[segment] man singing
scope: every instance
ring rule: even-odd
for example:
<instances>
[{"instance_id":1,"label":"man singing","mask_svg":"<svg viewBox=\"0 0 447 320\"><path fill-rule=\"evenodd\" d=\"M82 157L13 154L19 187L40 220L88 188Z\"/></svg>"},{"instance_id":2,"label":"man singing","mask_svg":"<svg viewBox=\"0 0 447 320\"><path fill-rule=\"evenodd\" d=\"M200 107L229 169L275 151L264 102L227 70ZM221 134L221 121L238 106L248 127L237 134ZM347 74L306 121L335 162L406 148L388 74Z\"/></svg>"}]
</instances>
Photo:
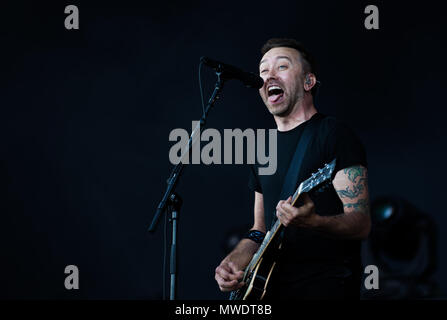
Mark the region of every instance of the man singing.
<instances>
[{"instance_id":1,"label":"man singing","mask_svg":"<svg viewBox=\"0 0 447 320\"><path fill-rule=\"evenodd\" d=\"M366 155L362 144L350 129L333 118L317 112L314 102L317 80L313 58L301 44L292 39L269 39L263 47L259 69L264 85L259 91L265 105L273 116L277 126L277 146L278 164L276 173L272 175L258 175L256 165L251 167L249 186L255 194L253 227L216 269L215 278L221 291L228 292L242 287L243 271L261 244L263 235L270 227L276 211L276 218L285 226L280 253L272 276L267 288L265 299L358 299L360 294L360 243L368 236L371 226L369 211L369 202ZM335 176L330 187L319 193L304 194L302 203L297 207L291 205L291 198L279 199L287 171L305 127L313 122L316 129L306 149L297 183L303 181L324 164L336 159Z\"/></svg>"}]
</instances>

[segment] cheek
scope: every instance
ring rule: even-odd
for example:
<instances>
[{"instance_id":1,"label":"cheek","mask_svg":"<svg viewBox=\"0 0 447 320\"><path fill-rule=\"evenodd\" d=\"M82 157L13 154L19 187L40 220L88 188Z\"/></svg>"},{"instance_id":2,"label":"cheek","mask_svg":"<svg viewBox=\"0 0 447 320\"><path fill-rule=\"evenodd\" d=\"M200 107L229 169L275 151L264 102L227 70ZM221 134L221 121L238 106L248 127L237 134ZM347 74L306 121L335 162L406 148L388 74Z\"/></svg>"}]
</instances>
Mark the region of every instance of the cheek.
<instances>
[{"instance_id":1,"label":"cheek","mask_svg":"<svg viewBox=\"0 0 447 320\"><path fill-rule=\"evenodd\" d=\"M298 81L292 81L289 86L289 90L294 91L299 91L303 89L302 84Z\"/></svg>"}]
</instances>

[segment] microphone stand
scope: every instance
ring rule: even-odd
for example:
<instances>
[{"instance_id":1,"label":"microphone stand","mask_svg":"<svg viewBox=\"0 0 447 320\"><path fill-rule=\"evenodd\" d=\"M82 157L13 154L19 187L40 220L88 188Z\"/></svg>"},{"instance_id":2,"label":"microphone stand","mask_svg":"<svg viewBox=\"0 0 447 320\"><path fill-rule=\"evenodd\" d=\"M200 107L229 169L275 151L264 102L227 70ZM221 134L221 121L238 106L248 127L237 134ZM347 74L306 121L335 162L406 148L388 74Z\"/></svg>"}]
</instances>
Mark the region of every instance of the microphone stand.
<instances>
[{"instance_id":1,"label":"microphone stand","mask_svg":"<svg viewBox=\"0 0 447 320\"><path fill-rule=\"evenodd\" d=\"M184 167L183 162L184 158L189 156L192 147L197 141L205 125L207 116L222 91L225 79L222 75L222 70L219 66L216 71L217 79L214 90L210 98L200 121L192 132L186 147L180 161L173 169L167 181L167 187L163 197L158 206L148 231L154 233L161 215L166 209L171 217L170 221L172 224L172 238L170 254L170 300L176 300L176 285L177 263L176 259L177 253L177 224L182 203L182 199L174 192Z\"/></svg>"}]
</instances>

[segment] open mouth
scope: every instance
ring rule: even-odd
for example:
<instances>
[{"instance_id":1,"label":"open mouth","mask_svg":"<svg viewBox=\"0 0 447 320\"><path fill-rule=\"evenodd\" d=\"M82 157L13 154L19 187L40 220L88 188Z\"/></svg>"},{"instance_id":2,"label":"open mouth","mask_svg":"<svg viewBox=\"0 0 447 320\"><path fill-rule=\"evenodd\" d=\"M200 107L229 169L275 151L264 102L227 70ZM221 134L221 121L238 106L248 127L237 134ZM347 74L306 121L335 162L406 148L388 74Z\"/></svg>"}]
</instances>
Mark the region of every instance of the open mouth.
<instances>
[{"instance_id":1,"label":"open mouth","mask_svg":"<svg viewBox=\"0 0 447 320\"><path fill-rule=\"evenodd\" d=\"M272 103L275 103L280 102L284 94L284 92L282 88L277 85L273 85L269 86L267 91L268 97L268 101Z\"/></svg>"}]
</instances>

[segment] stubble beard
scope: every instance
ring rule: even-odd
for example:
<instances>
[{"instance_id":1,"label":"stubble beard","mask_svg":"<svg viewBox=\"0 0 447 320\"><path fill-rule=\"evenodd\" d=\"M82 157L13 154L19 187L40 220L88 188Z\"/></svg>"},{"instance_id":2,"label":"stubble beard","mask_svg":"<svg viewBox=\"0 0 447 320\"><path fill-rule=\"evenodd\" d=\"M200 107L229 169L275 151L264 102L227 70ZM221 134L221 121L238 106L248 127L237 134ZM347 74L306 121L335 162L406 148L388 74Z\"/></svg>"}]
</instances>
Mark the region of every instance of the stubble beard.
<instances>
[{"instance_id":1,"label":"stubble beard","mask_svg":"<svg viewBox=\"0 0 447 320\"><path fill-rule=\"evenodd\" d=\"M284 106L284 104L277 106L271 106L267 105L268 108L270 113L274 116L283 117L288 116L286 115L290 114L291 110L293 107L289 103ZM286 102L285 100L284 103Z\"/></svg>"},{"instance_id":2,"label":"stubble beard","mask_svg":"<svg viewBox=\"0 0 447 320\"><path fill-rule=\"evenodd\" d=\"M296 104L303 98L304 95L297 87L298 93L294 98L293 100L286 97L286 98L281 105L275 106L270 106L268 103L268 96L267 98L264 102L268 109L270 113L274 116L281 117L285 117L289 115L293 110Z\"/></svg>"}]
</instances>

